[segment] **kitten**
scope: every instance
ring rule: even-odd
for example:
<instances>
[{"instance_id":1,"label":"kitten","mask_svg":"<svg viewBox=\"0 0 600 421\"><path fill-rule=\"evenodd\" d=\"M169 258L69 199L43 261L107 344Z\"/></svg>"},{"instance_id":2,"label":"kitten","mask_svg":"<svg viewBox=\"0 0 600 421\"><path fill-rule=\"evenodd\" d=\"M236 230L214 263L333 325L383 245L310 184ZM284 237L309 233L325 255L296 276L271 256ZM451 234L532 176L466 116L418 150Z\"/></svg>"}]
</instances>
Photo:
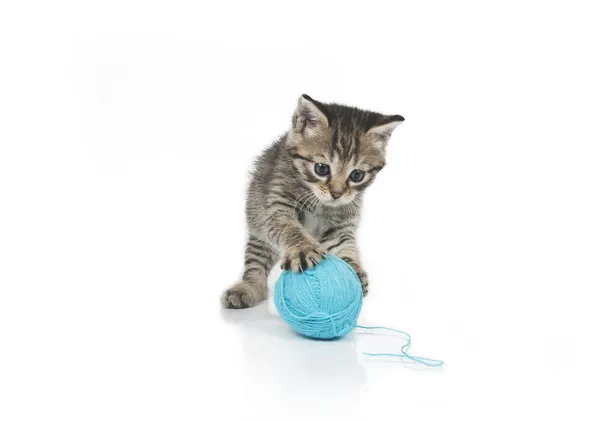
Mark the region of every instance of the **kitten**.
<instances>
[{"instance_id":1,"label":"kitten","mask_svg":"<svg viewBox=\"0 0 600 421\"><path fill-rule=\"evenodd\" d=\"M222 296L222 305L227 308L248 308L267 298L267 277L274 264L281 258L283 269L298 271L314 266L328 253L334 254L349 263L356 271L361 282L364 296L368 291L368 277L361 264L355 238L364 192L385 164L385 148L392 132L404 119L401 115L385 115L342 105L322 103L302 94L293 117L291 130L272 145L256 160L251 183L247 193L246 212L249 231L242 280L226 290Z\"/></svg>"}]
</instances>

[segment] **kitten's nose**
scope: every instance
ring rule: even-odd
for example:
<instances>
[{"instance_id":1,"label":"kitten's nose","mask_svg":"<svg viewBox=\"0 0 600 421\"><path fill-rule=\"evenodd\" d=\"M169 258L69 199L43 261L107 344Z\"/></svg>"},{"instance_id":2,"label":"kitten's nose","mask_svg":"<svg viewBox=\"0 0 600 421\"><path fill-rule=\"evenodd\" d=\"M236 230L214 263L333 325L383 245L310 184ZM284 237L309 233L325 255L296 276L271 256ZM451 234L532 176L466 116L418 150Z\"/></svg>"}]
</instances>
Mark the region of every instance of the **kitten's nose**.
<instances>
[{"instance_id":1,"label":"kitten's nose","mask_svg":"<svg viewBox=\"0 0 600 421\"><path fill-rule=\"evenodd\" d=\"M343 191L339 190L331 190L330 193L332 197L334 200L337 199L343 195Z\"/></svg>"}]
</instances>

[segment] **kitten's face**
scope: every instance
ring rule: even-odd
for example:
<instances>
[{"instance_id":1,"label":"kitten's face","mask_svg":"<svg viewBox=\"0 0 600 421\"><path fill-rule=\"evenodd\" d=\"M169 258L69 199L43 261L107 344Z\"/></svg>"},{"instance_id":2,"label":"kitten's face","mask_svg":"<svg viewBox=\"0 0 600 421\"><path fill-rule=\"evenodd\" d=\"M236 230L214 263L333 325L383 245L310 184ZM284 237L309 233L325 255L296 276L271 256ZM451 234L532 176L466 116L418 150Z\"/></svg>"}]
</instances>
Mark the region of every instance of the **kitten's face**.
<instances>
[{"instance_id":1,"label":"kitten's face","mask_svg":"<svg viewBox=\"0 0 600 421\"><path fill-rule=\"evenodd\" d=\"M338 206L351 203L360 191L364 190L373 182L376 175L385 165L385 149L389 138L394 128L404 119L400 115L388 116L335 104L322 104L305 95L300 98L293 120L293 127L288 137L289 151L293 159L293 165L302 180L322 203L329 206Z\"/></svg>"}]
</instances>

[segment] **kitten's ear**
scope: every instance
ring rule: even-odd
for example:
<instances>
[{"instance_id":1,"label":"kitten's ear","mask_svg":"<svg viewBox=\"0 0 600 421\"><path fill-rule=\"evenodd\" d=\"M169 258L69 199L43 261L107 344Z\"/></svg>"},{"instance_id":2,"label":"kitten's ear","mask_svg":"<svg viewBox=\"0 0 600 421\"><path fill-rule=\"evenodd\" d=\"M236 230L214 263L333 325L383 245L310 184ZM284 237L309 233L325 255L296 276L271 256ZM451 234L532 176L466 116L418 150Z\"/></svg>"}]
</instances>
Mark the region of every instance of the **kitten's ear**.
<instances>
[{"instance_id":1,"label":"kitten's ear","mask_svg":"<svg viewBox=\"0 0 600 421\"><path fill-rule=\"evenodd\" d=\"M394 130L399 124L405 120L403 116L397 115L393 115L389 116L385 116L378 121L367 133L369 135L373 137L375 141L380 141L386 143L389 139L391 135Z\"/></svg>"},{"instance_id":2,"label":"kitten's ear","mask_svg":"<svg viewBox=\"0 0 600 421\"><path fill-rule=\"evenodd\" d=\"M304 94L299 98L297 107L293 117L292 124L294 131L301 133L313 134L321 128L327 127L329 123L326 113L325 106L321 103Z\"/></svg>"}]
</instances>

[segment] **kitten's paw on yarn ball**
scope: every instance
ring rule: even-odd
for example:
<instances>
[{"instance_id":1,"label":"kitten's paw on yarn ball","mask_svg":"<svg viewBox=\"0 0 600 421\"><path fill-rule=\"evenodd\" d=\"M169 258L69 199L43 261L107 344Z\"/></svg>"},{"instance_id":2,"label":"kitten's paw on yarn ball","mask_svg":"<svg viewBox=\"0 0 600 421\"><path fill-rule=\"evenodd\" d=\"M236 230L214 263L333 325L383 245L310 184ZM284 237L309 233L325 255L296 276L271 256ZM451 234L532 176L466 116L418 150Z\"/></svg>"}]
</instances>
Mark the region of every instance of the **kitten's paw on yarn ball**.
<instances>
[{"instance_id":1,"label":"kitten's paw on yarn ball","mask_svg":"<svg viewBox=\"0 0 600 421\"><path fill-rule=\"evenodd\" d=\"M222 307L230 309L242 309L252 307L267 297L266 289L263 291L260 287L255 284L239 282L224 292L221 298Z\"/></svg>"},{"instance_id":2,"label":"kitten's paw on yarn ball","mask_svg":"<svg viewBox=\"0 0 600 421\"><path fill-rule=\"evenodd\" d=\"M297 247L286 250L283 256L281 268L285 270L291 270L295 272L299 272L316 266L326 255L326 251L318 245L307 245L309 246Z\"/></svg>"},{"instance_id":3,"label":"kitten's paw on yarn ball","mask_svg":"<svg viewBox=\"0 0 600 421\"><path fill-rule=\"evenodd\" d=\"M356 271L358 276L361 283L362 288L363 296L367 295L369 291L369 285L368 276L366 272L360 268L357 268Z\"/></svg>"},{"instance_id":4,"label":"kitten's paw on yarn ball","mask_svg":"<svg viewBox=\"0 0 600 421\"><path fill-rule=\"evenodd\" d=\"M363 270L361 266L360 266L351 259L349 258L342 258L345 262L349 264L355 271L361 283L363 296L367 295L369 291L369 284L367 272Z\"/></svg>"},{"instance_id":5,"label":"kitten's paw on yarn ball","mask_svg":"<svg viewBox=\"0 0 600 421\"><path fill-rule=\"evenodd\" d=\"M353 265L353 267L356 272L361 284L363 296L367 296L369 289L369 284L368 277L367 273L360 267L358 266L354 267Z\"/></svg>"}]
</instances>

